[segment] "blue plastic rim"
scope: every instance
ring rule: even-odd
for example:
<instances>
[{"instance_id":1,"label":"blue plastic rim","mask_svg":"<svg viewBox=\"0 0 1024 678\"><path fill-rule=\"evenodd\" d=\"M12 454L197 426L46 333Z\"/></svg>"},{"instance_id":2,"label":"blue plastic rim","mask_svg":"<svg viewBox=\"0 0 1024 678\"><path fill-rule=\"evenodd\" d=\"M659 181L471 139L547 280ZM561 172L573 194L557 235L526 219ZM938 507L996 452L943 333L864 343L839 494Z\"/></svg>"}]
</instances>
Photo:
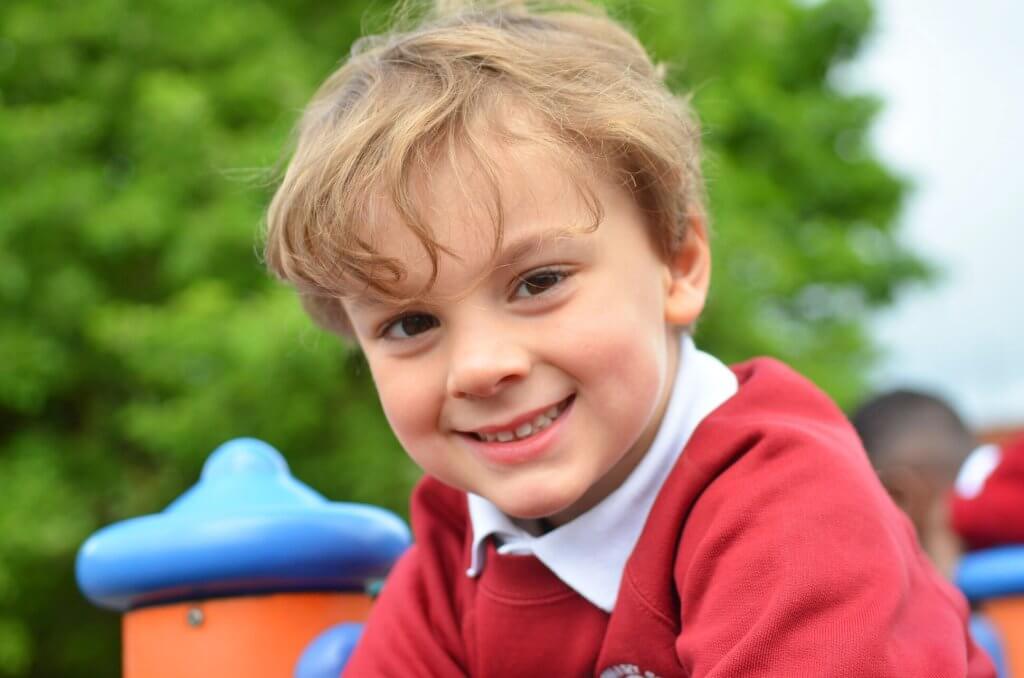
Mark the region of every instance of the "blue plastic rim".
<instances>
[{"instance_id":1,"label":"blue plastic rim","mask_svg":"<svg viewBox=\"0 0 1024 678\"><path fill-rule=\"evenodd\" d=\"M956 584L970 601L978 601L1007 596L1024 595L1024 545L1015 545L994 548L966 554L959 563L955 577Z\"/></svg>"},{"instance_id":2,"label":"blue plastic rim","mask_svg":"<svg viewBox=\"0 0 1024 678\"><path fill-rule=\"evenodd\" d=\"M363 590L370 581L383 577L410 542L409 529L397 515L378 507L330 501L293 477L282 455L267 443L251 438L239 438L217 448L206 461L199 482L157 514L126 520L99 530L84 543L77 556L76 574L80 589L96 605L123 611L149 604L216 596L297 590Z\"/></svg>"}]
</instances>

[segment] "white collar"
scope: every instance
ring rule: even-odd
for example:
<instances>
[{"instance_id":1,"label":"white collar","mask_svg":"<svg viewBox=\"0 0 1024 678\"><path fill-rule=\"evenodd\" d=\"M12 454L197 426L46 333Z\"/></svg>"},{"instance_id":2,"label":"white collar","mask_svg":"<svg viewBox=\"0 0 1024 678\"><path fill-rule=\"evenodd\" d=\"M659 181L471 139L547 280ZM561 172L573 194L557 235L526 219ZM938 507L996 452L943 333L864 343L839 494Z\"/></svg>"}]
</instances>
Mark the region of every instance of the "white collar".
<instances>
[{"instance_id":1,"label":"white collar","mask_svg":"<svg viewBox=\"0 0 1024 678\"><path fill-rule=\"evenodd\" d=\"M477 576L483 571L487 537L496 534L499 554L533 555L565 583L596 606L608 612L613 609L626 562L640 536L654 500L696 427L709 414L736 393L738 386L735 375L716 358L697 349L689 336L683 334L676 375L664 416L650 449L623 484L593 508L569 522L543 535L533 536L517 525L488 500L473 494L468 495L469 514L473 535L469 576Z\"/></svg>"}]
</instances>

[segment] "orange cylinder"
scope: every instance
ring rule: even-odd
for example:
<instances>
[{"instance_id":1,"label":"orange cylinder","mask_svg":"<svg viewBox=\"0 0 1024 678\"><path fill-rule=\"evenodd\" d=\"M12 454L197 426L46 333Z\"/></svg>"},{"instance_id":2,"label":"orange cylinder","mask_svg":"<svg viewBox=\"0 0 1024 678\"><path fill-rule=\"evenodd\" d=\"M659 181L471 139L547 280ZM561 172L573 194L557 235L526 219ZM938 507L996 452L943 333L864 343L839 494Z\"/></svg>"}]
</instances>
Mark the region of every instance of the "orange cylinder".
<instances>
[{"instance_id":1,"label":"orange cylinder","mask_svg":"<svg viewBox=\"0 0 1024 678\"><path fill-rule=\"evenodd\" d=\"M370 596L360 593L278 593L178 603L137 609L123 615L123 678L283 678L291 676L300 654L315 636L329 627L341 622L366 620L371 604Z\"/></svg>"},{"instance_id":2,"label":"orange cylinder","mask_svg":"<svg viewBox=\"0 0 1024 678\"><path fill-rule=\"evenodd\" d=\"M981 609L987 619L995 628L1001 637L1003 651L1008 670L1011 676L1024 676L1024 595L990 599L982 603Z\"/></svg>"}]
</instances>

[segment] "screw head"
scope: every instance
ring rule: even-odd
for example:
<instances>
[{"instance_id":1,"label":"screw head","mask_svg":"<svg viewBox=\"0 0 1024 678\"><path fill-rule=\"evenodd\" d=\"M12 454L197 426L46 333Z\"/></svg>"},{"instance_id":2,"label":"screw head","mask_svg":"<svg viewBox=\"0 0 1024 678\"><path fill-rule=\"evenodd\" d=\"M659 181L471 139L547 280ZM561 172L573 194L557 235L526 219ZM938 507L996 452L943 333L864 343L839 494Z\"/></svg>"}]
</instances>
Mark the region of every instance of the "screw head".
<instances>
[{"instance_id":1,"label":"screw head","mask_svg":"<svg viewBox=\"0 0 1024 678\"><path fill-rule=\"evenodd\" d=\"M191 607L187 613L187 621L190 627L197 627L202 625L204 621L204 614L201 608L197 607Z\"/></svg>"}]
</instances>

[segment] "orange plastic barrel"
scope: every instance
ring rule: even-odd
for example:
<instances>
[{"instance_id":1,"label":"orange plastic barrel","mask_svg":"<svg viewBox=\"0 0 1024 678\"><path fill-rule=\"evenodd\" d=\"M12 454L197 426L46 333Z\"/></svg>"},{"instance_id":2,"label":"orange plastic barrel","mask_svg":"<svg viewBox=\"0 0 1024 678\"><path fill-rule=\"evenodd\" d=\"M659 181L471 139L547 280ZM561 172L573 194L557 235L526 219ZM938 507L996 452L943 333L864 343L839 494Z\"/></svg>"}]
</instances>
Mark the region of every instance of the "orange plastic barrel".
<instances>
[{"instance_id":1,"label":"orange plastic barrel","mask_svg":"<svg viewBox=\"0 0 1024 678\"><path fill-rule=\"evenodd\" d=\"M318 633L339 622L365 620L371 605L370 596L354 593L284 593L238 597L165 605L135 610L123 615L123 678L208 678L212 677L281 678L291 676L301 652Z\"/></svg>"},{"instance_id":2,"label":"orange plastic barrel","mask_svg":"<svg viewBox=\"0 0 1024 678\"><path fill-rule=\"evenodd\" d=\"M1002 649L1010 676L1024 676L1024 595L990 599L981 604L981 609L987 619L995 628L1002 640Z\"/></svg>"}]
</instances>

